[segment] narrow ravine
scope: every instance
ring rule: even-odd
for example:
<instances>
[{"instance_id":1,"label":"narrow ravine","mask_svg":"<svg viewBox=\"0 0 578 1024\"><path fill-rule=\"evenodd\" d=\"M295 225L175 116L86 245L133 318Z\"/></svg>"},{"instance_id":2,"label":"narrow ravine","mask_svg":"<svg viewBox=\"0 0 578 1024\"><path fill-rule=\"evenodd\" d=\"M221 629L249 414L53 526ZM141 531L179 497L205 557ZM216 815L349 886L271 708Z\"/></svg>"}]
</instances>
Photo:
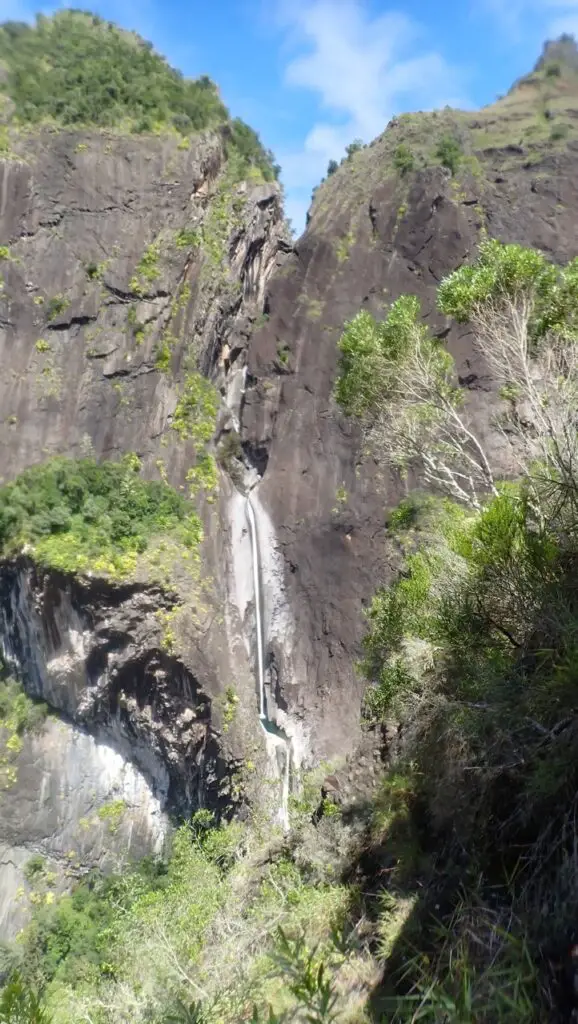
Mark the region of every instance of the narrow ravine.
<instances>
[{"instance_id":1,"label":"narrow ravine","mask_svg":"<svg viewBox=\"0 0 578 1024\"><path fill-rule=\"evenodd\" d=\"M249 494L246 499L245 510L251 541L256 637L256 677L258 685L258 698L260 723L265 735L265 740L269 757L281 784L281 797L277 818L286 833L290 829L289 803L291 768L291 744L289 738L269 715L267 696L265 686L265 667L263 617L263 593L257 517Z\"/></svg>"}]
</instances>

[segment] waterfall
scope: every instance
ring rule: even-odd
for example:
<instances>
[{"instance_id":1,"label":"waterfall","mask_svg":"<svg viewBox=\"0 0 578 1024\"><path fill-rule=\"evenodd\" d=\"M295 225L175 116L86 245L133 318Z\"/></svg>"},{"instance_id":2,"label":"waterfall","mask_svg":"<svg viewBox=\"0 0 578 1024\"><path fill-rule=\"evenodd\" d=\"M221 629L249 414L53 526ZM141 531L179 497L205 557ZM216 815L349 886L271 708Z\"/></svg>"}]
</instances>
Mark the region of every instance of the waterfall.
<instances>
[{"instance_id":1,"label":"waterfall","mask_svg":"<svg viewBox=\"0 0 578 1024\"><path fill-rule=\"evenodd\" d=\"M291 745L289 739L273 720L269 718L265 689L264 635L263 628L263 603L257 520L251 498L247 496L245 504L245 511L251 539L252 564L255 612L257 661L257 678L259 693L259 712L260 724L264 731L267 750L270 760L281 783L281 798L277 817L285 832L289 831L289 802L291 759Z\"/></svg>"},{"instance_id":2,"label":"waterfall","mask_svg":"<svg viewBox=\"0 0 578 1024\"><path fill-rule=\"evenodd\" d=\"M262 613L261 578L257 529L255 513L250 498L246 498L246 515L250 530L251 540L254 595L257 641L257 675L259 690L259 699L260 717L262 721L266 720L265 708L264 655Z\"/></svg>"}]
</instances>

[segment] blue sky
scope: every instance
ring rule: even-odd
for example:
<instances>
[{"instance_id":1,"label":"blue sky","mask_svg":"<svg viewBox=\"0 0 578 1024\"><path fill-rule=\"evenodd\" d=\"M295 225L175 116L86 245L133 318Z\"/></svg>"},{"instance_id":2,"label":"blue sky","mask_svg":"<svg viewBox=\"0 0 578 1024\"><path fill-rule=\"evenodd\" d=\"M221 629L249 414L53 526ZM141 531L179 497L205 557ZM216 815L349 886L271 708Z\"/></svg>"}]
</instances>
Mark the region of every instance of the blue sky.
<instances>
[{"instance_id":1,"label":"blue sky","mask_svg":"<svg viewBox=\"0 0 578 1024\"><path fill-rule=\"evenodd\" d=\"M302 229L313 186L319 182L330 158L341 159L345 145L357 136L369 142L395 113L449 104L475 108L491 101L534 64L544 40L566 31L578 33L578 0L371 0L211 0L76 0L60 6L85 7L140 33L187 75L209 74L219 85L224 99L234 115L241 116L259 131L266 145L274 151L283 170L287 212L298 232ZM0 19L29 18L38 8L47 13L56 7L47 0L0 0Z\"/></svg>"}]
</instances>

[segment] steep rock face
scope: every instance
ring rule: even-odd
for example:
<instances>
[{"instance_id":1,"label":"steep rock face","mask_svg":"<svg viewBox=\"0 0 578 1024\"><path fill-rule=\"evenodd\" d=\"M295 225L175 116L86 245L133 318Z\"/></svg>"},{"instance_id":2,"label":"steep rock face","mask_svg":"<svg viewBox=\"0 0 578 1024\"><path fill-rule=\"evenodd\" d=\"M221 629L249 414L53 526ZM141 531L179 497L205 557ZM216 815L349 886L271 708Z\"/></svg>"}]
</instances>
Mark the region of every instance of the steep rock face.
<instances>
[{"instance_id":1,"label":"steep rock face","mask_svg":"<svg viewBox=\"0 0 578 1024\"><path fill-rule=\"evenodd\" d=\"M61 721L51 720L37 733L25 734L23 746L9 761L0 791L0 863L3 867L0 889L0 935L12 936L26 917L28 887L23 870L32 854L44 856L60 887L72 876L93 867L118 868L124 859L161 852L168 829L168 811L185 813L198 806L231 811L241 794L234 795L235 774L241 763L221 743L218 679L212 666L199 650L195 659L197 676L163 648L162 615L169 613L176 600L161 589L138 584L116 585L37 569L28 559L0 567L0 631L4 662L24 682L27 692L59 712Z\"/></svg>"},{"instance_id":2,"label":"steep rock face","mask_svg":"<svg viewBox=\"0 0 578 1024\"><path fill-rule=\"evenodd\" d=\"M284 232L277 186L219 184L226 164L221 140L212 134L183 150L176 139L127 137L66 132L43 132L16 138L13 158L0 160L0 236L8 251L1 268L4 285L0 302L0 351L6 370L0 385L0 408L4 427L0 441L0 471L7 478L43 456L59 452L76 455L92 451L107 458L134 449L151 469L160 455L173 482L181 484L192 453L169 431L187 356L198 356L205 371L213 371L236 323L256 313L266 279L274 264ZM170 336L171 373L158 372L158 348L162 336ZM198 240L204 228L207 256L202 257Z\"/></svg>"},{"instance_id":3,"label":"steep rock face","mask_svg":"<svg viewBox=\"0 0 578 1024\"><path fill-rule=\"evenodd\" d=\"M195 442L174 428L174 413L191 371L197 367L215 380L226 400L221 425L238 415L243 375L236 362L261 308L267 278L289 248L277 185L235 182L219 135L208 134L186 148L177 138L122 136L116 134L42 131L11 133L11 153L0 161L0 348L4 369L0 386L0 478L7 480L29 465L55 454L115 458L130 450L140 455L145 475L162 478L184 491L195 456ZM0 840L10 872L3 872L2 897L5 907L23 881L22 867L30 853L41 852L57 865L65 847L77 850L82 868L159 848L170 809L189 813L200 805L230 809L264 784L266 757L258 724L252 649L249 639L253 623L250 595L241 613L229 595L234 582L224 568L232 563L227 510L234 488L223 474L218 498L202 504L206 539L194 574L172 561L168 580L123 586L36 570L26 558L1 566L2 642L11 668L32 695L44 698L62 717L62 729L26 739L14 781L0 797ZM120 828L96 830L94 842L72 843L76 817L92 819L92 808L124 797L130 791ZM14 904L14 916L3 916L3 934L15 930L23 911ZM263 770L245 779L242 760L247 751ZM166 552L159 551L159 574L166 577ZM19 820L15 808L25 801L29 811ZM72 790L77 792L70 813L63 813ZM63 768L52 779L57 752Z\"/></svg>"},{"instance_id":4,"label":"steep rock face","mask_svg":"<svg viewBox=\"0 0 578 1024\"><path fill-rule=\"evenodd\" d=\"M506 473L515 469L511 454L491 431L492 384L474 349L467 329L451 330L435 308L435 291L443 276L472 257L485 234L539 248L555 260L566 261L576 254L575 222L578 211L576 120L578 116L578 87L572 72L548 78L546 65L499 103L474 116L451 111L395 119L382 137L349 160L317 191L306 232L282 269L273 277L265 300L270 319L251 339L248 356L249 384L243 415L243 439L248 451L259 452L265 471L258 495L276 533L294 626L291 643L272 645L279 705L290 705L307 723L316 755L332 757L352 750L357 741L361 684L354 670L364 629L363 610L377 586L388 581L397 556L384 542L384 513L406 493L402 481L380 477L372 460L364 457L356 427L340 413L331 394L338 363L337 342L344 323L364 307L380 316L386 305L405 292L419 295L426 319L447 343L469 392L476 428L491 450L494 463ZM457 138L464 154L455 177L435 159L435 140L449 134ZM395 170L394 155L401 142L411 150L416 168L404 176ZM541 112L545 102L567 129L556 136Z\"/></svg>"},{"instance_id":5,"label":"steep rock face","mask_svg":"<svg viewBox=\"0 0 578 1024\"><path fill-rule=\"evenodd\" d=\"M27 692L62 712L66 718L83 727L94 729L144 772L164 805L183 810L198 804L218 806L219 783L225 775L211 723L210 696L203 687L211 683L211 666L199 658L198 671L202 684L181 661L165 651L159 614L172 608L175 602L162 590L137 584L112 586L100 580L79 579L37 569L25 560L0 569L0 594L2 647L6 664L20 674L25 666Z\"/></svg>"},{"instance_id":6,"label":"steep rock face","mask_svg":"<svg viewBox=\"0 0 578 1024\"><path fill-rule=\"evenodd\" d=\"M197 366L216 380L236 416L241 399L242 375L236 362L262 306L266 280L288 248L278 185L237 183L232 179L220 136L208 134L186 148L175 138L43 131L13 135L11 155L0 161L0 230L3 286L0 296L0 351L5 372L0 383L0 475L7 480L29 465L55 453L113 458L132 450L140 456L145 474L162 478L184 491L187 472L195 459L195 442L174 428L174 413L191 369ZM191 622L181 630L183 655L201 676L210 664L214 689L238 682L253 688L253 666L235 650L244 633L234 608L223 618L229 584L222 568L230 562L224 510L233 487L223 476L220 500L204 504L205 542L199 579L188 600ZM180 591L192 586L184 574Z\"/></svg>"},{"instance_id":7,"label":"steep rock face","mask_svg":"<svg viewBox=\"0 0 578 1024\"><path fill-rule=\"evenodd\" d=\"M27 867L34 857L52 877L49 892L61 890L92 867L104 870L119 870L128 857L135 858L162 853L169 824L162 807L162 793L156 794L146 776L114 747L105 733L93 735L64 721L49 718L40 730L25 736L22 748L12 762L10 784L0 791L2 826L0 841L0 934L5 942L14 937L26 921L34 888L27 881Z\"/></svg>"}]
</instances>

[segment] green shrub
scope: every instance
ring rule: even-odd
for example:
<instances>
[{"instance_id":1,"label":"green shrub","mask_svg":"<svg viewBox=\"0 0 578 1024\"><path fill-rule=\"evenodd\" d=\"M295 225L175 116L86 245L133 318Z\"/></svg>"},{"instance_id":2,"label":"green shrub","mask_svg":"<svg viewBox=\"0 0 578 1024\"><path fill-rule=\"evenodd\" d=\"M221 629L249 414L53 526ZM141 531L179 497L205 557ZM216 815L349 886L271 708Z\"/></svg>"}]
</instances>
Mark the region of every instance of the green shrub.
<instances>
[{"instance_id":1,"label":"green shrub","mask_svg":"<svg viewBox=\"0 0 578 1024\"><path fill-rule=\"evenodd\" d=\"M284 367L288 367L291 351L288 345L284 344L278 346L277 351L277 358L280 364Z\"/></svg>"},{"instance_id":2,"label":"green shrub","mask_svg":"<svg viewBox=\"0 0 578 1024\"><path fill-rule=\"evenodd\" d=\"M203 445L210 441L214 433L219 403L219 396L213 384L199 373L190 371L186 376L183 388L176 406L172 424L173 428L183 440L191 439L198 445Z\"/></svg>"},{"instance_id":3,"label":"green shrub","mask_svg":"<svg viewBox=\"0 0 578 1024\"><path fill-rule=\"evenodd\" d=\"M33 884L35 880L39 878L44 874L46 861L40 854L34 854L26 863L24 870L24 876L29 883Z\"/></svg>"},{"instance_id":4,"label":"green shrub","mask_svg":"<svg viewBox=\"0 0 578 1024\"><path fill-rule=\"evenodd\" d=\"M396 148L393 160L394 166L402 176L413 170L415 165L415 158L410 148L404 143L402 143Z\"/></svg>"},{"instance_id":5,"label":"green shrub","mask_svg":"<svg viewBox=\"0 0 578 1024\"><path fill-rule=\"evenodd\" d=\"M434 507L436 501L430 496L416 492L405 498L393 509L389 512L386 523L387 529L396 534L405 532L416 526L425 513Z\"/></svg>"},{"instance_id":6,"label":"green shrub","mask_svg":"<svg viewBox=\"0 0 578 1024\"><path fill-rule=\"evenodd\" d=\"M194 229L181 229L177 234L175 239L177 248L181 249L198 248L201 243L201 237L198 231Z\"/></svg>"},{"instance_id":7,"label":"green shrub","mask_svg":"<svg viewBox=\"0 0 578 1024\"><path fill-rule=\"evenodd\" d=\"M41 727L46 717L48 709L43 702L32 700L24 691L22 685L8 676L5 668L0 664L0 726L8 729L10 733L21 736L26 732L34 732Z\"/></svg>"},{"instance_id":8,"label":"green shrub","mask_svg":"<svg viewBox=\"0 0 578 1024\"><path fill-rule=\"evenodd\" d=\"M138 555L145 551L150 538L160 534L170 535L188 547L196 547L201 537L201 522L185 498L163 483L146 481L138 475L139 460L128 456L120 463L97 463L91 459L73 460L59 457L25 471L15 481L0 488L0 548L4 554L14 553L25 544L32 545L35 557L40 561L70 571L92 571L126 575L134 569Z\"/></svg>"},{"instance_id":9,"label":"green shrub","mask_svg":"<svg viewBox=\"0 0 578 1024\"><path fill-rule=\"evenodd\" d=\"M347 160L351 160L354 155L365 147L361 139L354 139L353 142L346 146L346 156Z\"/></svg>"},{"instance_id":10,"label":"green shrub","mask_svg":"<svg viewBox=\"0 0 578 1024\"><path fill-rule=\"evenodd\" d=\"M159 241L154 241L147 246L136 268L133 276L130 281L130 289L136 295L142 298L150 291L150 286L160 277L161 273L159 265L161 250Z\"/></svg>"},{"instance_id":11,"label":"green shrub","mask_svg":"<svg viewBox=\"0 0 578 1024\"><path fill-rule=\"evenodd\" d=\"M99 807L97 811L97 816L99 820L107 825L111 833L117 832L127 808L126 802L122 799L118 799L104 804Z\"/></svg>"},{"instance_id":12,"label":"green shrub","mask_svg":"<svg viewBox=\"0 0 578 1024\"><path fill-rule=\"evenodd\" d=\"M551 141L558 141L563 139L567 137L569 132L569 126L566 124L559 124L553 126L550 133L550 137Z\"/></svg>"},{"instance_id":13,"label":"green shrub","mask_svg":"<svg viewBox=\"0 0 578 1024\"><path fill-rule=\"evenodd\" d=\"M454 137L450 135L445 135L439 142L435 151L435 155L442 165L451 171L452 176L455 176L463 157L463 150L458 140Z\"/></svg>"},{"instance_id":14,"label":"green shrub","mask_svg":"<svg viewBox=\"0 0 578 1024\"><path fill-rule=\"evenodd\" d=\"M365 720L372 724L385 721L394 710L399 701L403 699L415 689L415 682L401 659L394 659L391 663L384 665L379 672L379 680L377 684L371 686L365 693L362 712ZM368 662L364 670L368 672ZM365 647L370 646L369 641Z\"/></svg>"},{"instance_id":15,"label":"green shrub","mask_svg":"<svg viewBox=\"0 0 578 1024\"><path fill-rule=\"evenodd\" d=\"M104 260L99 263L95 262L90 262L84 267L89 280L101 281L110 261L108 260Z\"/></svg>"},{"instance_id":16,"label":"green shrub","mask_svg":"<svg viewBox=\"0 0 578 1024\"><path fill-rule=\"evenodd\" d=\"M63 313L70 305L70 300L62 294L58 294L49 300L46 307L46 311L48 319L51 320L55 319Z\"/></svg>"}]
</instances>

